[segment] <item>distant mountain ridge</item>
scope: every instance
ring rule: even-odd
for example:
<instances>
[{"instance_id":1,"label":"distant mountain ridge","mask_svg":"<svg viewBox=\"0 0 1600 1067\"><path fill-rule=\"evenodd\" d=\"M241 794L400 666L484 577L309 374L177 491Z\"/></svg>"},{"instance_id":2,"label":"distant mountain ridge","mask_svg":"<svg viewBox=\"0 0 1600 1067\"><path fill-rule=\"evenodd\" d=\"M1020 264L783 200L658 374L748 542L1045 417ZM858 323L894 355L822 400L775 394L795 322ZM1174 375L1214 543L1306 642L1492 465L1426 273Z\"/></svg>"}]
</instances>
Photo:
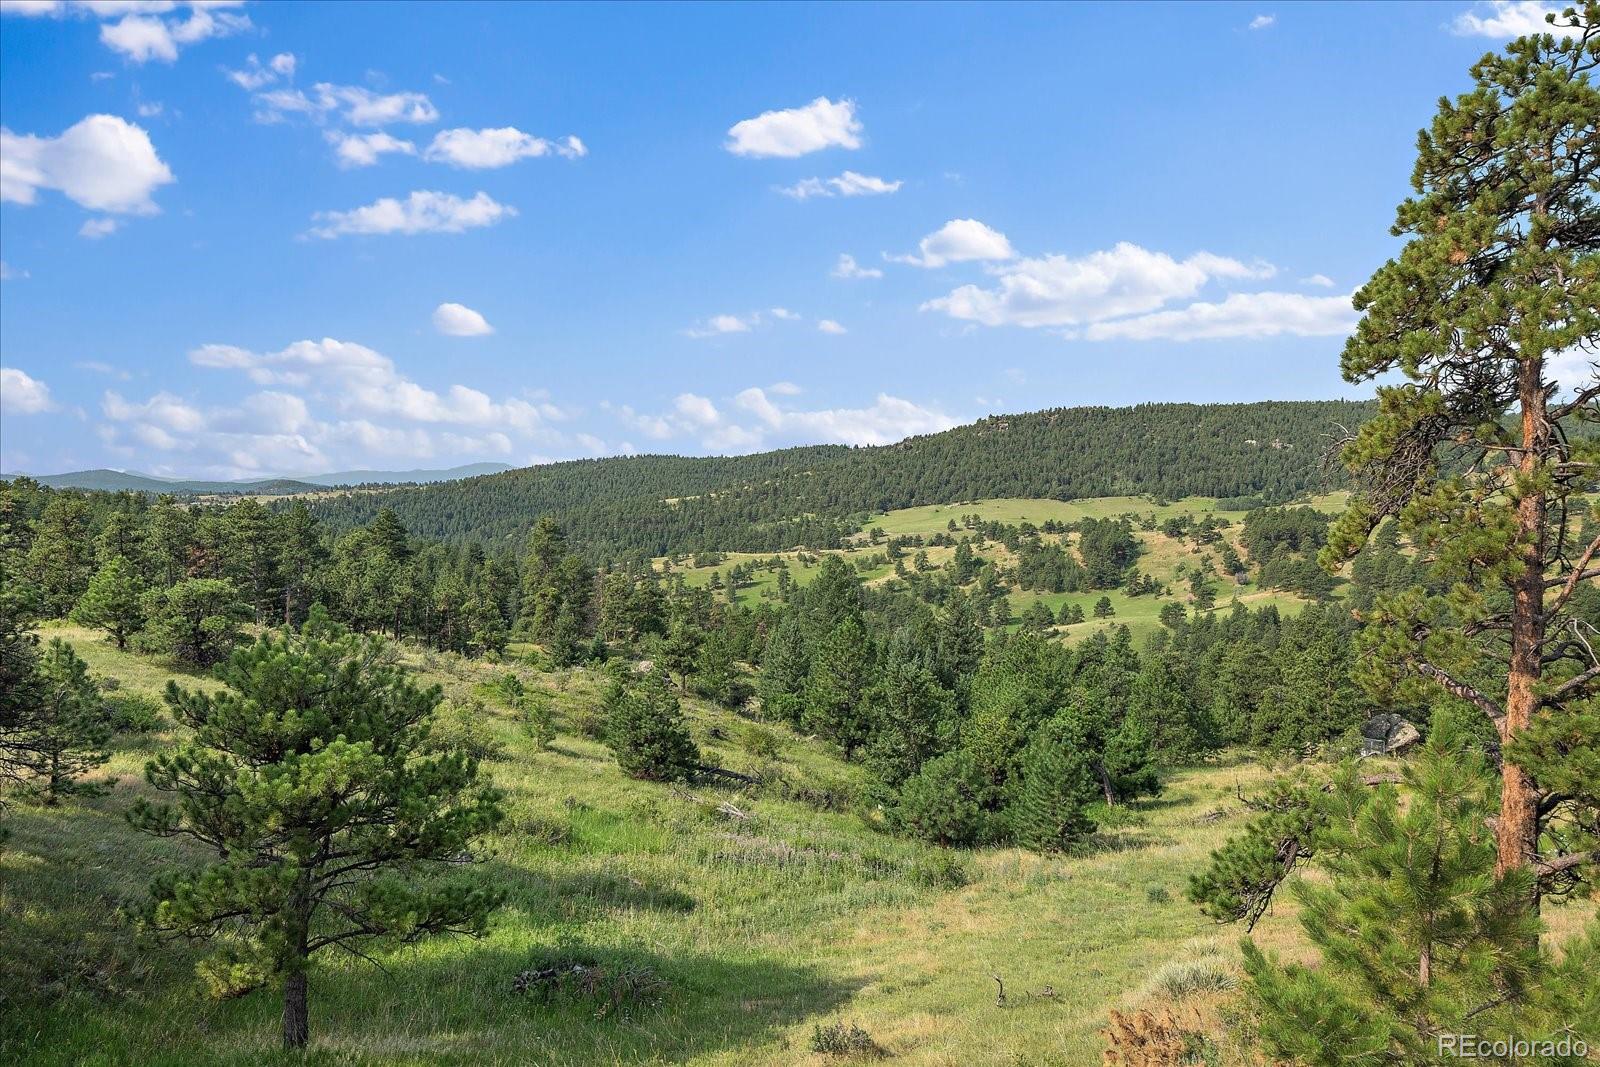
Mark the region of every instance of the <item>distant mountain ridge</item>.
<instances>
[{"instance_id":1,"label":"distant mountain ridge","mask_svg":"<svg viewBox=\"0 0 1600 1067\"><path fill-rule=\"evenodd\" d=\"M247 495L286 495L324 491L329 488L384 484L429 484L504 472L514 469L507 463L483 462L442 469L419 469L399 471L357 470L250 480L214 480L170 478L102 468L42 476L30 475L36 482L56 488L186 495L232 494ZM15 473L0 475L2 479L11 479L22 475Z\"/></svg>"},{"instance_id":2,"label":"distant mountain ridge","mask_svg":"<svg viewBox=\"0 0 1600 1067\"><path fill-rule=\"evenodd\" d=\"M1153 403L1127 407L1062 408L1000 416L883 446L814 445L735 457L629 456L553 463L455 482L397 488L381 493L326 493L311 502L312 511L339 530L370 522L381 508L391 508L408 530L423 537L474 541L519 550L528 531L543 515L558 519L575 545L600 560L711 549L760 552L836 545L870 514L919 505L1003 497L1071 499L1131 495L1176 499L1191 495L1279 502L1344 484L1343 472L1330 456L1337 442L1376 412L1374 402L1333 400L1214 404Z\"/></svg>"}]
</instances>

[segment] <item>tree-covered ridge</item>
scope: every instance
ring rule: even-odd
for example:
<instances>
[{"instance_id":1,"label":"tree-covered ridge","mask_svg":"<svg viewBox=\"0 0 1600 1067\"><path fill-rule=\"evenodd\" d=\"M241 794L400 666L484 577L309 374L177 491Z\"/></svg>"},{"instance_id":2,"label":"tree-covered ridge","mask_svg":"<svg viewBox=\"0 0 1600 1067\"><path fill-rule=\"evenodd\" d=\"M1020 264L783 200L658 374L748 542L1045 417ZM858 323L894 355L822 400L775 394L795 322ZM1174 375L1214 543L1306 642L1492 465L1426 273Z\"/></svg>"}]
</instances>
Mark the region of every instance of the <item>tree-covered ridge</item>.
<instances>
[{"instance_id":1,"label":"tree-covered ridge","mask_svg":"<svg viewBox=\"0 0 1600 1067\"><path fill-rule=\"evenodd\" d=\"M1204 405L1167 403L1129 407L1056 408L1027 414L991 417L969 425L880 447L813 446L738 457L636 456L551 464L453 483L328 497L312 502L317 515L339 529L368 522L383 508L391 508L411 532L430 538L520 541L541 516L555 516L575 542L596 558L712 549L746 551L835 546L866 514L926 504L999 497L1071 499L1138 494L1170 499L1193 495L1278 501L1341 483L1325 458L1332 443L1371 415L1372 405L1348 400Z\"/></svg>"}]
</instances>

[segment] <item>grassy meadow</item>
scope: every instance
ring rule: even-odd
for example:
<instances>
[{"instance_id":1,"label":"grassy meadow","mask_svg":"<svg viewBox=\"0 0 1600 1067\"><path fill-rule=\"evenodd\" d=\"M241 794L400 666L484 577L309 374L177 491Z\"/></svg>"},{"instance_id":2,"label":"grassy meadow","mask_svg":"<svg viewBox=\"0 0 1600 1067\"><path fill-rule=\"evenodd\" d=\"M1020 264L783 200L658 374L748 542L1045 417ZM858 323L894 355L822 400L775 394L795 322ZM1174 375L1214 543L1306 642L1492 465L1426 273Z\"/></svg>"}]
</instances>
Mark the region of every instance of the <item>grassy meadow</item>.
<instances>
[{"instance_id":1,"label":"grassy meadow","mask_svg":"<svg viewBox=\"0 0 1600 1067\"><path fill-rule=\"evenodd\" d=\"M930 537L948 530L948 522L956 521L960 536L971 536L961 522L966 515L1013 525L1076 522L1085 518L1133 520L1141 551L1135 567L1169 586L1171 595L1131 597L1122 589L1081 593L1054 593L1012 588L1007 594L1013 613L1018 616L1039 600L1058 614L1064 604L1075 604L1084 610L1085 622L1054 628L1057 635L1071 643L1118 625L1127 626L1137 645L1160 627L1159 612L1168 602L1191 603L1182 569L1209 553L1215 559L1219 545L1198 547L1188 540L1173 540L1157 530L1140 530L1137 522L1151 517L1157 523L1183 515L1199 521L1210 515L1230 523L1221 533L1243 558L1249 559L1240 541L1245 511L1220 509L1216 498L1194 497L1158 504L1144 497L1122 496L1069 501L1005 498L901 509L871 516L846 548L810 552L750 553L718 553L718 562L696 567L694 555L656 559L656 569L679 575L692 587L707 586L715 575L725 582L732 566L755 563L758 568L735 592L736 601L748 607L778 596L777 570L760 568L776 556L786 561L795 584L803 587L816 575L820 555L840 555L858 567L858 574L867 585L895 579L894 564L883 560L884 540L893 537ZM1235 599L1251 608L1274 605L1285 614L1296 614L1308 601L1290 592L1260 588L1253 580L1239 584L1215 580L1218 610L1228 610ZM1342 510L1349 494L1340 492L1307 498L1306 503L1330 514ZM1015 562L1012 554L998 542L989 542L976 554L1003 567ZM954 558L953 546L925 547L930 567L942 567ZM1110 598L1115 616L1097 620L1091 610L1103 594ZM1076 535L1044 535L1045 539L1071 546ZM870 532L880 530L884 538L875 542ZM907 566L917 549L907 550Z\"/></svg>"},{"instance_id":2,"label":"grassy meadow","mask_svg":"<svg viewBox=\"0 0 1600 1067\"><path fill-rule=\"evenodd\" d=\"M313 1062L602 1064L611 1063L784 1064L827 1061L808 1050L814 1025L854 1021L905 1064L1077 1064L1097 1061L1107 1009L1166 999L1151 981L1164 964L1215 948L1233 958L1232 931L1218 931L1181 898L1185 879L1244 817L1232 791L1265 776L1255 764L1233 763L1177 773L1162 798L1130 811L1080 858L1043 858L1014 849L952 852L883 834L866 815L827 810L826 798L850 788L856 771L777 725L778 756L752 756L740 742L748 722L688 700L693 731L712 761L737 770L773 760L809 801L747 795L698 784L688 791L623 778L606 750L573 728L600 692L594 672L544 673L407 651L415 669L458 701L507 668L555 697L560 735L540 752L508 712L493 713L488 726L504 752L487 767L508 796L508 817L477 873L510 893L486 939L439 939L376 957L381 969L351 956L320 955L312 974ZM121 814L143 792L142 761L177 741L177 727L167 719L158 731L117 737L114 760L95 776L117 781L108 796L47 808L16 803L5 821L12 835L0 855L0 933L14 966L1 980L0 1060L33 1064L271 1063L280 1055L276 997L264 992L229 1000L207 1000L192 969L199 955L187 945L142 943L121 914L162 867L185 861L184 848L132 832ZM604 1012L589 1002L543 1004L510 991L516 973L563 956L652 970L664 983L657 995ZM172 676L184 685L214 685L113 648L94 632L60 625L45 632L72 642L99 678L115 678L120 690L157 694ZM1262 929L1269 942L1289 937L1290 924L1276 917ZM749 818L722 815L712 803L727 800ZM997 1007L995 974L1005 982L1007 1005Z\"/></svg>"}]
</instances>

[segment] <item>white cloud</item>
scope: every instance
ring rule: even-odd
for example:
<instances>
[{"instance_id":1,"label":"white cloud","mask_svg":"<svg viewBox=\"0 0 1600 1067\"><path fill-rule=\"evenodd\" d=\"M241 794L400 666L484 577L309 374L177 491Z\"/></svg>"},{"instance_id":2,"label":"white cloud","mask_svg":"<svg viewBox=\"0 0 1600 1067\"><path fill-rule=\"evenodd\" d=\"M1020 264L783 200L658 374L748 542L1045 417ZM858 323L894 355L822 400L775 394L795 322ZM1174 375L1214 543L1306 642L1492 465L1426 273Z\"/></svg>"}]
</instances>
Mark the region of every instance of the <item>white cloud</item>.
<instances>
[{"instance_id":1,"label":"white cloud","mask_svg":"<svg viewBox=\"0 0 1600 1067\"><path fill-rule=\"evenodd\" d=\"M969 283L921 306L923 310L941 310L953 318L990 325L1067 326L1154 311L1173 300L1195 295L1207 281L1215 279L1258 279L1273 276L1274 268L1267 264L1250 264L1203 252L1179 261L1164 253L1153 252L1123 241L1111 249L1076 258L1059 255L1030 258L995 268L998 287L986 289Z\"/></svg>"},{"instance_id":2,"label":"white cloud","mask_svg":"<svg viewBox=\"0 0 1600 1067\"><path fill-rule=\"evenodd\" d=\"M164 107L162 103L158 102L143 102L137 105L136 110L139 116L147 118L152 118L161 115L164 111Z\"/></svg>"},{"instance_id":3,"label":"white cloud","mask_svg":"<svg viewBox=\"0 0 1600 1067\"><path fill-rule=\"evenodd\" d=\"M131 380L132 376L130 372L116 367L103 361L88 360L74 362L73 366L78 369L87 371L124 381Z\"/></svg>"},{"instance_id":4,"label":"white cloud","mask_svg":"<svg viewBox=\"0 0 1600 1067\"><path fill-rule=\"evenodd\" d=\"M191 365L240 375L258 388L234 403L207 408L163 389L142 400L111 392L103 394L99 432L113 452L162 471L159 453L182 456L183 473L230 477L261 473L290 473L400 461L466 460L517 454L516 441L562 446L570 439L550 424L569 415L538 390L498 398L462 383L430 388L405 375L388 356L357 343L327 339L298 341L278 351L259 352L224 344L203 345L188 353Z\"/></svg>"},{"instance_id":5,"label":"white cloud","mask_svg":"<svg viewBox=\"0 0 1600 1067\"><path fill-rule=\"evenodd\" d=\"M1571 392L1600 382L1600 356L1591 344L1588 350L1575 346L1549 356L1546 360L1545 377L1559 385L1563 391Z\"/></svg>"},{"instance_id":6,"label":"white cloud","mask_svg":"<svg viewBox=\"0 0 1600 1067\"><path fill-rule=\"evenodd\" d=\"M797 313L782 307L775 307L769 310L773 318L783 321L797 321L802 317Z\"/></svg>"},{"instance_id":7,"label":"white cloud","mask_svg":"<svg viewBox=\"0 0 1600 1067\"><path fill-rule=\"evenodd\" d=\"M727 150L736 155L757 158L793 158L830 147L859 148L863 127L855 115L855 103L847 98L834 103L825 97L819 97L804 107L767 111L756 117L738 122L728 130Z\"/></svg>"},{"instance_id":8,"label":"white cloud","mask_svg":"<svg viewBox=\"0 0 1600 1067\"><path fill-rule=\"evenodd\" d=\"M88 219L82 224L78 232L80 237L92 240L97 240L110 235L119 228L119 221L113 218L105 217Z\"/></svg>"},{"instance_id":9,"label":"white cloud","mask_svg":"<svg viewBox=\"0 0 1600 1067\"><path fill-rule=\"evenodd\" d=\"M334 146L336 161L341 168L350 169L375 165L382 155L392 153L414 155L417 147L411 142L396 138L386 132L379 131L367 134L349 134L338 131L328 131L325 135L326 140Z\"/></svg>"},{"instance_id":10,"label":"white cloud","mask_svg":"<svg viewBox=\"0 0 1600 1067\"><path fill-rule=\"evenodd\" d=\"M440 131L424 153L424 159L466 169L483 169L505 167L523 158L538 158L554 153L570 159L580 158L588 153L582 141L573 135L555 143L511 127L478 129L460 128Z\"/></svg>"},{"instance_id":11,"label":"white cloud","mask_svg":"<svg viewBox=\"0 0 1600 1067\"><path fill-rule=\"evenodd\" d=\"M12 267L4 261L0 259L0 281L4 281L21 280L30 277L29 272Z\"/></svg>"},{"instance_id":12,"label":"white cloud","mask_svg":"<svg viewBox=\"0 0 1600 1067\"><path fill-rule=\"evenodd\" d=\"M171 10L177 5L160 3L135 6L123 4L80 4L106 19L129 10L119 21L102 23L99 37L104 45L135 63L143 63L153 59L171 63L176 59L181 47L215 37L226 37L252 28L249 17L218 9L239 4L238 2L190 2L188 17L161 18L157 15Z\"/></svg>"},{"instance_id":13,"label":"white cloud","mask_svg":"<svg viewBox=\"0 0 1600 1067\"><path fill-rule=\"evenodd\" d=\"M657 440L692 436L708 451L721 452L749 451L773 443L826 442L859 445L891 443L916 434L937 432L954 426L957 421L939 411L881 393L870 407L800 410L782 408L773 398L797 395L801 389L789 382L779 382L765 389L749 388L734 397L734 412L722 410L709 398L688 392L675 397L672 410L660 415L642 414L627 406L601 405L627 425Z\"/></svg>"},{"instance_id":14,"label":"white cloud","mask_svg":"<svg viewBox=\"0 0 1600 1067\"><path fill-rule=\"evenodd\" d=\"M53 410L54 407L47 384L16 368L0 367L0 412L15 415L37 414Z\"/></svg>"},{"instance_id":15,"label":"white cloud","mask_svg":"<svg viewBox=\"0 0 1600 1067\"><path fill-rule=\"evenodd\" d=\"M853 256L848 254L841 254L835 266L830 273L833 277L843 279L877 279L883 277L883 270L876 268L866 268L859 266Z\"/></svg>"},{"instance_id":16,"label":"white cloud","mask_svg":"<svg viewBox=\"0 0 1600 1067\"><path fill-rule=\"evenodd\" d=\"M438 111L426 95L418 92L376 93L363 87L339 85L327 82L314 84L310 93L298 89L280 88L255 94L257 121L268 123L281 122L291 115L301 114L320 121L335 113L350 125L360 127L379 127L396 123L424 124L438 121Z\"/></svg>"},{"instance_id":17,"label":"white cloud","mask_svg":"<svg viewBox=\"0 0 1600 1067\"><path fill-rule=\"evenodd\" d=\"M919 254L889 257L895 261L928 268L935 268L956 262L1009 260L1017 255L1005 235L974 219L956 219L948 222L938 230L919 241Z\"/></svg>"},{"instance_id":18,"label":"white cloud","mask_svg":"<svg viewBox=\"0 0 1600 1067\"><path fill-rule=\"evenodd\" d=\"M737 395L737 405L757 418L765 431L811 440L857 445L879 445L892 443L914 435L940 432L956 425L956 420L935 409L926 408L909 401L881 393L871 407L857 409L785 410L778 407L761 388L749 388Z\"/></svg>"},{"instance_id":19,"label":"white cloud","mask_svg":"<svg viewBox=\"0 0 1600 1067\"><path fill-rule=\"evenodd\" d=\"M1358 320L1348 296L1313 297L1295 293L1259 292L1230 294L1220 302L1196 302L1185 307L1126 318L1091 323L1081 332L1084 339L1094 341L1117 339L1186 341L1225 338L1259 338L1286 334L1300 336L1346 336Z\"/></svg>"},{"instance_id":20,"label":"white cloud","mask_svg":"<svg viewBox=\"0 0 1600 1067\"><path fill-rule=\"evenodd\" d=\"M691 393L683 393L676 398L674 406L678 413L691 422L700 426L714 426L720 422L721 416L714 404L708 398Z\"/></svg>"},{"instance_id":21,"label":"white cloud","mask_svg":"<svg viewBox=\"0 0 1600 1067\"><path fill-rule=\"evenodd\" d=\"M818 331L832 335L841 335L847 333L846 328L836 321L829 319L823 319L818 322Z\"/></svg>"},{"instance_id":22,"label":"white cloud","mask_svg":"<svg viewBox=\"0 0 1600 1067\"><path fill-rule=\"evenodd\" d=\"M1270 27L1276 23L1276 16L1269 14L1261 14L1254 17L1248 25L1248 29L1253 30L1260 30Z\"/></svg>"},{"instance_id":23,"label":"white cloud","mask_svg":"<svg viewBox=\"0 0 1600 1067\"><path fill-rule=\"evenodd\" d=\"M159 210L150 196L159 186L175 181L171 171L159 157L145 129L115 116L98 114L86 117L55 138L19 135L0 127L0 200L28 204L35 203L39 189L56 189L81 206L92 210L117 213L153 214Z\"/></svg>"},{"instance_id":24,"label":"white cloud","mask_svg":"<svg viewBox=\"0 0 1600 1067\"><path fill-rule=\"evenodd\" d=\"M440 334L465 337L489 335L495 331L480 313L459 303L446 302L439 305L432 314L432 322Z\"/></svg>"},{"instance_id":25,"label":"white cloud","mask_svg":"<svg viewBox=\"0 0 1600 1067\"><path fill-rule=\"evenodd\" d=\"M1335 282L1326 275L1320 273L1316 273L1300 279L1302 284L1325 288L1331 288L1335 286Z\"/></svg>"},{"instance_id":26,"label":"white cloud","mask_svg":"<svg viewBox=\"0 0 1600 1067\"><path fill-rule=\"evenodd\" d=\"M1533 0L1492 0L1475 5L1473 9L1458 15L1452 24L1452 31L1458 35L1507 39L1529 35L1549 33L1559 37L1570 36L1573 32L1570 28L1553 26L1544 21L1547 14L1560 15L1564 9L1563 5L1551 5Z\"/></svg>"},{"instance_id":27,"label":"white cloud","mask_svg":"<svg viewBox=\"0 0 1600 1067\"><path fill-rule=\"evenodd\" d=\"M712 316L704 322L685 331L688 337L702 338L728 334L749 332L762 319L757 313L745 316L738 316L730 314L720 314Z\"/></svg>"},{"instance_id":28,"label":"white cloud","mask_svg":"<svg viewBox=\"0 0 1600 1067\"><path fill-rule=\"evenodd\" d=\"M818 197L881 195L895 192L904 184L900 180L892 181L847 170L838 176L825 179L814 177L804 179L791 187L780 187L778 191L795 199L802 200Z\"/></svg>"},{"instance_id":29,"label":"white cloud","mask_svg":"<svg viewBox=\"0 0 1600 1067\"><path fill-rule=\"evenodd\" d=\"M328 239L349 234L415 234L428 232L457 233L473 228L490 226L517 214L515 208L497 202L483 191L468 200L443 192L418 190L413 192L403 201L390 197L382 198L372 204L346 211L320 212L313 218L321 224L309 230L311 235Z\"/></svg>"},{"instance_id":30,"label":"white cloud","mask_svg":"<svg viewBox=\"0 0 1600 1067\"><path fill-rule=\"evenodd\" d=\"M289 53L276 54L264 65L253 52L247 58L245 68L238 70L224 69L225 76L243 89L253 92L275 83L281 78L293 77L297 64L296 56Z\"/></svg>"},{"instance_id":31,"label":"white cloud","mask_svg":"<svg viewBox=\"0 0 1600 1067\"><path fill-rule=\"evenodd\" d=\"M30 17L53 16L59 14L65 7L64 0L0 0L0 14Z\"/></svg>"}]
</instances>

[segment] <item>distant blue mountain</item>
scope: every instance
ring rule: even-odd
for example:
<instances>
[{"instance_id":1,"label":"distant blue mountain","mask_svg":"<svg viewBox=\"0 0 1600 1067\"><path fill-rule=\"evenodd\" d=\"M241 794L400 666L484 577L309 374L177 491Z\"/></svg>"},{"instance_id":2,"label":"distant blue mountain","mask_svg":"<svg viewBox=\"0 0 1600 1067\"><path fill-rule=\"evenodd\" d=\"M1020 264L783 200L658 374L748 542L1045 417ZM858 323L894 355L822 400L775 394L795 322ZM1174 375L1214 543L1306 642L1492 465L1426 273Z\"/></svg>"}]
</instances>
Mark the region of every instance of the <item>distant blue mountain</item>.
<instances>
[{"instance_id":1,"label":"distant blue mountain","mask_svg":"<svg viewBox=\"0 0 1600 1067\"><path fill-rule=\"evenodd\" d=\"M187 495L212 494L284 495L319 491L332 487L380 484L413 484L436 483L513 470L509 464L487 462L470 464L442 470L422 469L403 471L357 470L251 480L210 480L166 478L129 471L97 469L31 477L42 484L57 488ZM14 473L0 476L7 479L20 476Z\"/></svg>"}]
</instances>

